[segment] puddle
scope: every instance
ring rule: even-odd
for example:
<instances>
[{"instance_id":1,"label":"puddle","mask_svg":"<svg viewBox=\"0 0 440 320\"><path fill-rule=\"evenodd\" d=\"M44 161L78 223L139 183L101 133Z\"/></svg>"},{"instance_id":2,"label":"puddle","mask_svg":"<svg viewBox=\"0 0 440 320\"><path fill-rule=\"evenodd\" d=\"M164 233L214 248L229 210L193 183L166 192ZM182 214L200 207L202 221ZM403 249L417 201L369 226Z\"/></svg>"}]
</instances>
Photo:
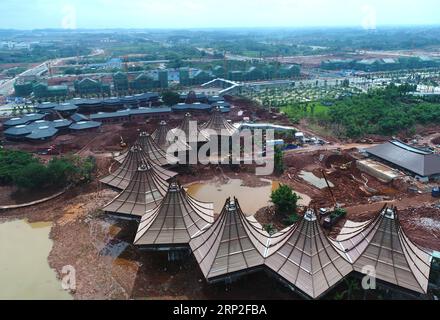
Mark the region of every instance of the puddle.
<instances>
[{"instance_id":1,"label":"puddle","mask_svg":"<svg viewBox=\"0 0 440 320\"><path fill-rule=\"evenodd\" d=\"M52 248L53 242L49 239L49 235L52 225L51 223L29 223L25 220L17 220L15 221L0 223L0 300L10 299L15 300L19 299L28 300L63 300L72 299L71 295L62 289L61 283L57 278L56 273L48 264L47 258Z\"/></svg>"},{"instance_id":2,"label":"puddle","mask_svg":"<svg viewBox=\"0 0 440 320\"><path fill-rule=\"evenodd\" d=\"M214 203L214 209L215 213L219 214L223 208L226 200L229 197L235 196L239 200L241 208L245 214L250 216L256 214L257 211L264 207L271 205L270 198L271 193L279 187L279 182L265 179L261 179L262 181L267 182L267 186L257 187L251 187L243 186L243 181L239 179L230 179L229 181L225 182L212 181L212 182L192 184L188 188L188 193L195 198L201 201ZM300 202L301 205L308 205L312 199L306 195L298 193L302 199Z\"/></svg>"},{"instance_id":3,"label":"puddle","mask_svg":"<svg viewBox=\"0 0 440 320\"><path fill-rule=\"evenodd\" d=\"M327 184L325 180L325 179L317 177L313 173L306 171L301 171L299 175L300 179L301 178L312 185L318 188L319 189L323 189L327 188ZM334 184L329 181L329 184L332 189L334 186Z\"/></svg>"}]
</instances>

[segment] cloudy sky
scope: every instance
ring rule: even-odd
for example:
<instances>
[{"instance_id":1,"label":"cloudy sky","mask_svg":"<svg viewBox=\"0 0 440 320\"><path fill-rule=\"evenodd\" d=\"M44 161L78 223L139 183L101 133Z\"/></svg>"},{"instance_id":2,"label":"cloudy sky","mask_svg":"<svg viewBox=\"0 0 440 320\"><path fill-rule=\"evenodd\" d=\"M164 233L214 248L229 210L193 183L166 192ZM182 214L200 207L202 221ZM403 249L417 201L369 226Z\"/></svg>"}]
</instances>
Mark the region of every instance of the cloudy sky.
<instances>
[{"instance_id":1,"label":"cloudy sky","mask_svg":"<svg viewBox=\"0 0 440 320\"><path fill-rule=\"evenodd\" d=\"M440 24L440 7L437 0L276 0L0 0L1 13L0 28L28 29L43 28L206 28L229 27L299 27L322 26L359 26L367 28L384 25L401 25Z\"/></svg>"}]
</instances>

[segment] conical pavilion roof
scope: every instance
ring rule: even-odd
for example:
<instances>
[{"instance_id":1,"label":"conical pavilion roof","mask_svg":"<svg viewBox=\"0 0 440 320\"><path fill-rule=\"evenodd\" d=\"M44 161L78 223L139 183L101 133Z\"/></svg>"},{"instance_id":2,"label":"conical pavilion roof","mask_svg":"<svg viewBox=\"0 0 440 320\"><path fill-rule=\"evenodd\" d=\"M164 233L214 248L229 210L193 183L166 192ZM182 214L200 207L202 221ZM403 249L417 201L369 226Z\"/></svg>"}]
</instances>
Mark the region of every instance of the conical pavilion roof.
<instances>
[{"instance_id":1,"label":"conical pavilion roof","mask_svg":"<svg viewBox=\"0 0 440 320\"><path fill-rule=\"evenodd\" d=\"M155 144L160 147L164 152L168 151L168 150L172 144L175 144L176 150L174 151L186 151L191 150L191 147L187 144L178 139L174 142L172 142L168 141L167 136L171 129L170 129L165 121L161 121L158 128L151 136Z\"/></svg>"},{"instance_id":2,"label":"conical pavilion roof","mask_svg":"<svg viewBox=\"0 0 440 320\"><path fill-rule=\"evenodd\" d=\"M198 235L208 228L214 221L213 204L200 202L188 195L182 186L173 181L169 186L167 193L158 207L147 212L143 218L138 229L135 241L136 245L149 247L186 245L189 244L191 238Z\"/></svg>"},{"instance_id":3,"label":"conical pavilion roof","mask_svg":"<svg viewBox=\"0 0 440 320\"><path fill-rule=\"evenodd\" d=\"M266 243L269 236L257 222L252 218L247 218L243 213L237 200L228 199L220 215L213 225L205 232L191 240L190 245L204 275L209 282L214 282L222 278L236 273L249 271L256 268L264 265L264 255Z\"/></svg>"},{"instance_id":4,"label":"conical pavilion roof","mask_svg":"<svg viewBox=\"0 0 440 320\"><path fill-rule=\"evenodd\" d=\"M354 270L362 273L365 266L375 267L376 278L394 285L401 287L420 293L426 293L428 288L432 256L414 244L406 235L399 221L397 209L385 207L376 218L366 223L353 226L348 225L342 229L337 241L341 249L354 264Z\"/></svg>"},{"instance_id":5,"label":"conical pavilion roof","mask_svg":"<svg viewBox=\"0 0 440 320\"><path fill-rule=\"evenodd\" d=\"M201 126L201 131L208 135L208 136L213 135L209 131L215 132L219 136L232 136L238 132L238 129L228 122L224 117L219 108L215 108L211 117L208 122Z\"/></svg>"},{"instance_id":6,"label":"conical pavilion roof","mask_svg":"<svg viewBox=\"0 0 440 320\"><path fill-rule=\"evenodd\" d=\"M140 146L147 155L151 161L158 165L163 166L175 165L179 160L173 155L169 155L158 146L157 145L149 134L145 132L141 132L138 139L134 145ZM128 153L125 153L115 158L115 160L121 163L124 161Z\"/></svg>"},{"instance_id":7,"label":"conical pavilion roof","mask_svg":"<svg viewBox=\"0 0 440 320\"><path fill-rule=\"evenodd\" d=\"M104 211L125 216L141 217L148 211L157 207L167 193L168 184L163 175L152 167L143 163L133 175L126 189L107 205L103 209Z\"/></svg>"},{"instance_id":8,"label":"conical pavilion roof","mask_svg":"<svg viewBox=\"0 0 440 320\"><path fill-rule=\"evenodd\" d=\"M343 258L342 254L335 249L332 243L324 233L313 211L308 211L302 220L291 228L289 232L285 233L283 241L278 241L277 245L272 248L265 263L269 268L280 276L287 282L294 286L310 297L315 298L319 297L329 290L353 270L351 264Z\"/></svg>"},{"instance_id":9,"label":"conical pavilion roof","mask_svg":"<svg viewBox=\"0 0 440 320\"><path fill-rule=\"evenodd\" d=\"M161 167L154 162L143 152L143 148L138 145L135 145L129 149L123 162L118 169L108 176L100 180L101 182L110 186L118 189L125 190L129 185L134 175L142 165L145 165L152 168L156 176L160 177L163 180L169 180L177 175L177 173L165 169Z\"/></svg>"},{"instance_id":10,"label":"conical pavilion roof","mask_svg":"<svg viewBox=\"0 0 440 320\"><path fill-rule=\"evenodd\" d=\"M185 140L187 144L200 143L204 143L209 141L209 137L202 132L201 131L198 127L194 128L190 125L191 118L191 114L187 113L184 118L180 126L172 130L175 131L175 132L179 130L183 132L185 135Z\"/></svg>"}]
</instances>

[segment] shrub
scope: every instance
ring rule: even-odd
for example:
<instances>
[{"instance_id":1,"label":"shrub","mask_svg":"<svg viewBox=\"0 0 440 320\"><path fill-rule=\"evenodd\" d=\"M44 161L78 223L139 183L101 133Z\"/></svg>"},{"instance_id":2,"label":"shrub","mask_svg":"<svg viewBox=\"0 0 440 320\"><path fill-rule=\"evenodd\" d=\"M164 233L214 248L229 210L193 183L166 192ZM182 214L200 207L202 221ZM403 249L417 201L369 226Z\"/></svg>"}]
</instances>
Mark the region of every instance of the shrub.
<instances>
[{"instance_id":1,"label":"shrub","mask_svg":"<svg viewBox=\"0 0 440 320\"><path fill-rule=\"evenodd\" d=\"M289 186L285 185L281 185L277 190L273 191L271 195L271 199L274 204L276 208L276 213L282 217L287 217L297 213L297 203L300 198Z\"/></svg>"},{"instance_id":2,"label":"shrub","mask_svg":"<svg viewBox=\"0 0 440 320\"><path fill-rule=\"evenodd\" d=\"M7 150L2 149L0 152L0 184L13 184L14 178L22 168L30 164L40 162L32 154L24 152L19 151Z\"/></svg>"},{"instance_id":3,"label":"shrub","mask_svg":"<svg viewBox=\"0 0 440 320\"><path fill-rule=\"evenodd\" d=\"M40 188L53 187L57 188L64 187L70 184L77 184L81 182L86 182L90 181L96 166L95 159L91 157L84 159L77 156L69 156L51 159L46 166L42 163L30 153L18 151L12 151L0 150L0 183L5 184L13 184L21 189L34 190Z\"/></svg>"},{"instance_id":4,"label":"shrub","mask_svg":"<svg viewBox=\"0 0 440 320\"><path fill-rule=\"evenodd\" d=\"M288 226L292 225L298 222L299 220L299 216L295 213L293 214L288 216L288 218L283 221L284 224Z\"/></svg>"},{"instance_id":5,"label":"shrub","mask_svg":"<svg viewBox=\"0 0 440 320\"><path fill-rule=\"evenodd\" d=\"M271 235L275 234L277 231L277 230L273 224L268 224L264 225L264 227L265 231Z\"/></svg>"},{"instance_id":6,"label":"shrub","mask_svg":"<svg viewBox=\"0 0 440 320\"><path fill-rule=\"evenodd\" d=\"M21 168L16 171L14 176L13 181L16 186L21 189L35 190L49 185L50 178L50 174L48 170L45 166L38 162L36 163L31 163Z\"/></svg>"},{"instance_id":7,"label":"shrub","mask_svg":"<svg viewBox=\"0 0 440 320\"><path fill-rule=\"evenodd\" d=\"M278 147L275 148L274 161L274 165L275 173L280 175L281 174L284 172L284 155L282 150Z\"/></svg>"}]
</instances>

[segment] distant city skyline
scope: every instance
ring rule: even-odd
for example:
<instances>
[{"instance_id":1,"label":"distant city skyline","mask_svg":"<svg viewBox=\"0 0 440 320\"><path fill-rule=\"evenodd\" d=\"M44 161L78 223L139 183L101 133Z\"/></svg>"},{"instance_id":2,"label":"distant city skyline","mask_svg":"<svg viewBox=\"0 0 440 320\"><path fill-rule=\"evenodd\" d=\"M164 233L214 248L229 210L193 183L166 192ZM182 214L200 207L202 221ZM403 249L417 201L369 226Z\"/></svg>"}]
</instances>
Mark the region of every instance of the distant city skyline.
<instances>
[{"instance_id":1,"label":"distant city skyline","mask_svg":"<svg viewBox=\"0 0 440 320\"><path fill-rule=\"evenodd\" d=\"M30 0L22 1L15 0L0 4L3 14L0 23L0 29L44 29L51 28L80 29L109 29L113 28L138 29L227 28L282 27L361 27L365 29L374 29L379 26L402 25L433 25L440 24L440 17L437 0L352 0L348 1L338 0L184 0L64 0L57 1L49 0Z\"/></svg>"}]
</instances>

